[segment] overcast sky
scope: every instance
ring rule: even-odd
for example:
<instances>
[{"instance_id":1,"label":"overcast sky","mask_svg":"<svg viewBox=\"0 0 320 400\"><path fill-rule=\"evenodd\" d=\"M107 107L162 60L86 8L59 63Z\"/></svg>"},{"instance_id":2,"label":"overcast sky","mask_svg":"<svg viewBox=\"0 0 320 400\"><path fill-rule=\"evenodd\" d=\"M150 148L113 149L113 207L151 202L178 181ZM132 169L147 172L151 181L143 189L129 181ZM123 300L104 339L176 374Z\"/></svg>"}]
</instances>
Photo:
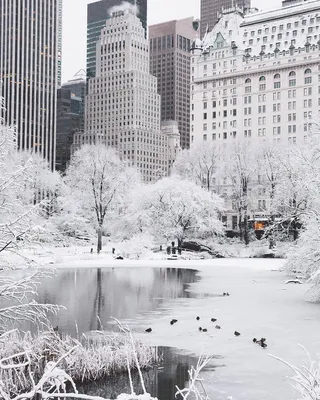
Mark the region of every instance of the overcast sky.
<instances>
[{"instance_id":1,"label":"overcast sky","mask_svg":"<svg viewBox=\"0 0 320 400\"><path fill-rule=\"evenodd\" d=\"M63 41L62 64L62 82L65 82L73 77L76 72L81 69L85 69L86 45L86 18L87 4L95 1L93 0L63 0ZM199 18L200 14L200 0L148 0L148 23L149 25L175 19L183 18L193 16ZM260 9L269 9L281 6L281 0L270 0L267 2L260 0L252 0L252 5Z\"/></svg>"}]
</instances>

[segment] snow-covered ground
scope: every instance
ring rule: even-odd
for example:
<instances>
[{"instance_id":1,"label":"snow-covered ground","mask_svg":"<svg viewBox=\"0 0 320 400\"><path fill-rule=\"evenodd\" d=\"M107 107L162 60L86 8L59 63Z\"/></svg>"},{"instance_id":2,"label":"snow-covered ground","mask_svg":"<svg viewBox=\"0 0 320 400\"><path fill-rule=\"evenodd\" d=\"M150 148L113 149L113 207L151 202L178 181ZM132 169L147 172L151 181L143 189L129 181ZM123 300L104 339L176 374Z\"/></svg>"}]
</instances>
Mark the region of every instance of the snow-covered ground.
<instances>
[{"instance_id":1,"label":"snow-covered ground","mask_svg":"<svg viewBox=\"0 0 320 400\"><path fill-rule=\"evenodd\" d=\"M183 298L167 300L158 311L141 314L132 320L122 321L130 326L136 335L152 345L177 347L185 352L198 356L202 353L214 357L211 364L214 368L204 372L205 385L212 400L223 400L232 395L234 400L291 400L293 391L287 379L292 373L286 366L272 358L270 354L280 357L300 367L307 358L298 343L306 346L314 359L320 349L320 305L304 302L304 296L308 285L296 285L284 284L288 276L278 270L284 265L285 260L253 259L177 260L114 260L110 254L104 253L98 256L90 253L90 247L45 250L48 252L32 252L33 259L56 268L85 267L128 267L132 266L193 268L198 270L202 280L190 285L189 291L197 294L196 298ZM251 341L255 337L267 337L268 348L263 349ZM199 332L199 326L209 329L207 333ZM175 325L169 325L172 318L179 319ZM147 327L153 327L150 334L144 333ZM238 338L234 334L235 329L242 334ZM211 323L210 318L218 318L216 323ZM229 292L231 296L221 296L223 292ZM221 326L220 330L214 329L216 324ZM198 315L201 321L195 320Z\"/></svg>"}]
</instances>

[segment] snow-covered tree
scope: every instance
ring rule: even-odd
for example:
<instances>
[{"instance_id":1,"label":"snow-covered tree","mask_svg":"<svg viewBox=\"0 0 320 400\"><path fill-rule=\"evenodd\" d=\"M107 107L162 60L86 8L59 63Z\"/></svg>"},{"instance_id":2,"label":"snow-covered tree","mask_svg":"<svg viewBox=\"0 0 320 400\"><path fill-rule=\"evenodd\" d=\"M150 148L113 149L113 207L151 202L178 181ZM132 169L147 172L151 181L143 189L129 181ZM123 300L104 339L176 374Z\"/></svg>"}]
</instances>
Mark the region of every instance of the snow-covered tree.
<instances>
[{"instance_id":1,"label":"snow-covered tree","mask_svg":"<svg viewBox=\"0 0 320 400\"><path fill-rule=\"evenodd\" d=\"M92 145L86 145L76 152L71 160L66 176L65 182L69 190L69 196L74 205L74 212L95 221L98 235L97 251L100 252L102 248L102 235L106 220L116 214L121 214L121 211L127 199L127 194L130 189L139 183L139 173L133 168L128 166L126 162L120 160L115 150L106 146Z\"/></svg>"},{"instance_id":2,"label":"snow-covered tree","mask_svg":"<svg viewBox=\"0 0 320 400\"><path fill-rule=\"evenodd\" d=\"M248 213L249 207L252 206L251 199L251 190L253 181L256 179L257 173L257 167L256 150L254 146L249 142L236 141L225 147L223 154L223 163L225 168L224 175L228 178L231 183L232 191L231 199L234 204L238 212L238 217L240 234L240 238L244 240L245 244L249 244Z\"/></svg>"},{"instance_id":3,"label":"snow-covered tree","mask_svg":"<svg viewBox=\"0 0 320 400\"><path fill-rule=\"evenodd\" d=\"M155 236L164 238L168 240L176 238L180 247L185 237L203 237L211 235L223 233L223 227L217 214L223 210L223 201L216 195L200 187L195 183L175 177L165 178L152 185L147 185L142 193L137 193L133 201L133 206L130 211L133 215L133 223L142 232L148 231Z\"/></svg>"},{"instance_id":4,"label":"snow-covered tree","mask_svg":"<svg viewBox=\"0 0 320 400\"><path fill-rule=\"evenodd\" d=\"M15 144L15 134L14 129L7 127L3 121L0 125L0 168L1 172L0 177L0 252L7 250L13 250L18 244L20 245L27 239L35 224L39 222L52 201L61 181L58 174L51 171L46 161L35 155L27 151L23 152L17 152Z\"/></svg>"},{"instance_id":5,"label":"snow-covered tree","mask_svg":"<svg viewBox=\"0 0 320 400\"><path fill-rule=\"evenodd\" d=\"M305 184L308 179L313 175L313 168L317 166L313 159L314 157L311 142L303 145L292 146L282 150L279 154L278 163L280 174L279 184L275 188L275 192L273 202L274 206L282 220L286 222L293 233L293 239L297 241L302 216L306 210L310 193Z\"/></svg>"},{"instance_id":6,"label":"snow-covered tree","mask_svg":"<svg viewBox=\"0 0 320 400\"><path fill-rule=\"evenodd\" d=\"M190 149L181 151L175 162L173 169L173 174L177 175L185 179L190 180L210 191L216 188L216 177L219 170L219 163L221 155L221 147L213 142L201 142Z\"/></svg>"},{"instance_id":7,"label":"snow-covered tree","mask_svg":"<svg viewBox=\"0 0 320 400\"><path fill-rule=\"evenodd\" d=\"M267 142L263 142L257 150L257 155L256 159L259 173L257 181L256 189L253 193L254 196L261 195L265 197L265 208L264 210L265 214L269 219L269 226L267 230L269 241L269 249L273 248L275 245L275 237L274 230L276 217L279 213L278 200L277 195L283 181L281 165L284 152L284 149L277 144Z\"/></svg>"},{"instance_id":8,"label":"snow-covered tree","mask_svg":"<svg viewBox=\"0 0 320 400\"><path fill-rule=\"evenodd\" d=\"M294 158L291 162L287 164L289 180L287 199L288 199L285 209L288 216L290 216L293 222L299 221L302 225L299 234L299 238L296 232L296 237L297 241L290 254L287 265L288 269L296 271L301 271L314 284L309 295L310 300L319 300L320 296L320 212L320 139L317 135L310 137L305 145L294 149Z\"/></svg>"}]
</instances>

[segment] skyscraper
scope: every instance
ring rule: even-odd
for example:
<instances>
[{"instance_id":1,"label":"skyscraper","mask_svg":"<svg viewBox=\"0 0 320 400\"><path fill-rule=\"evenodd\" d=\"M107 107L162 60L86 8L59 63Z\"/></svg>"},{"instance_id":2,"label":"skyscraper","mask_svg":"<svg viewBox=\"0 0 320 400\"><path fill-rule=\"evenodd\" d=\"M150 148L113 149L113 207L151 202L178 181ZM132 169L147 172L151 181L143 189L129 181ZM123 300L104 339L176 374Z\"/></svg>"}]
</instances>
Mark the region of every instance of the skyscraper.
<instances>
[{"instance_id":1,"label":"skyscraper","mask_svg":"<svg viewBox=\"0 0 320 400\"><path fill-rule=\"evenodd\" d=\"M219 17L223 10L229 9L237 6L245 10L251 8L251 0L201 0L200 20L200 35L202 39L207 30L211 31L218 20Z\"/></svg>"},{"instance_id":2,"label":"skyscraper","mask_svg":"<svg viewBox=\"0 0 320 400\"><path fill-rule=\"evenodd\" d=\"M158 92L161 96L161 120L177 120L179 129L181 145L182 148L188 148L190 144L190 45L195 38L196 32L193 27L193 17L180 20L175 20L155 25L149 27L150 68L150 73L157 77L158 81Z\"/></svg>"},{"instance_id":3,"label":"skyscraper","mask_svg":"<svg viewBox=\"0 0 320 400\"><path fill-rule=\"evenodd\" d=\"M96 43L99 39L102 27L104 28L106 20L111 18L113 12L123 8L125 3L131 4L137 6L137 14L140 19L145 30L145 36L146 38L147 26L147 0L127 0L126 2L122 0L102 0L88 4L87 11L87 77L90 78L95 76L96 64Z\"/></svg>"},{"instance_id":4,"label":"skyscraper","mask_svg":"<svg viewBox=\"0 0 320 400\"><path fill-rule=\"evenodd\" d=\"M85 108L85 134L74 134L74 150L84 144L99 144L114 147L118 152L121 159L126 159L129 164L139 169L145 181L149 182L167 174L175 156L179 150L179 143L180 137L174 122L167 123L161 132L160 119L160 96L157 92L157 79L149 73L149 56L148 41L145 37L145 33L140 20L129 10L116 12L106 22L97 45L96 68L96 77L89 79Z\"/></svg>"},{"instance_id":5,"label":"skyscraper","mask_svg":"<svg viewBox=\"0 0 320 400\"><path fill-rule=\"evenodd\" d=\"M5 99L6 108L5 119L8 124L16 126L18 147L22 149L32 149L40 154L49 161L51 168L55 166L56 101L57 89L61 79L61 34L62 0L1 0L0 5L0 78L3 82L1 93Z\"/></svg>"},{"instance_id":6,"label":"skyscraper","mask_svg":"<svg viewBox=\"0 0 320 400\"><path fill-rule=\"evenodd\" d=\"M84 128L84 102L86 90L86 86L85 71L80 70L73 78L64 84L62 86L58 91L57 100L57 122L56 145L56 169L61 172L65 171L68 165L71 155L71 150L75 133L83 132Z\"/></svg>"}]
</instances>

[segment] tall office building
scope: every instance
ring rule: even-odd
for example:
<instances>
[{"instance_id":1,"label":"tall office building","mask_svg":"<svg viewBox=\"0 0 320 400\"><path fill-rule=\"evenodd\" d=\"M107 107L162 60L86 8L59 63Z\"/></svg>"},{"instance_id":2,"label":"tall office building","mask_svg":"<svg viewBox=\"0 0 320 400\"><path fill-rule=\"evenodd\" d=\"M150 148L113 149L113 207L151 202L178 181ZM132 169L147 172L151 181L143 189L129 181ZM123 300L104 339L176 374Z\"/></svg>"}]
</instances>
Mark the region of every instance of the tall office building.
<instances>
[{"instance_id":1,"label":"tall office building","mask_svg":"<svg viewBox=\"0 0 320 400\"><path fill-rule=\"evenodd\" d=\"M232 8L236 6L244 10L250 9L251 5L251 0L201 0L200 21L200 35L202 39L206 32L211 31L217 22L219 18L223 11Z\"/></svg>"},{"instance_id":2,"label":"tall office building","mask_svg":"<svg viewBox=\"0 0 320 400\"><path fill-rule=\"evenodd\" d=\"M56 170L63 172L66 170L70 160L74 135L84 131L84 102L86 90L86 86L85 71L80 70L73 78L64 84L58 89L57 100L57 122L56 145Z\"/></svg>"},{"instance_id":3,"label":"tall office building","mask_svg":"<svg viewBox=\"0 0 320 400\"><path fill-rule=\"evenodd\" d=\"M188 148L190 144L190 44L195 39L196 33L193 27L193 17L180 20L175 20L155 25L149 27L150 70L151 74L157 77L158 81L158 92L161 96L161 120L177 120L179 129L182 148Z\"/></svg>"},{"instance_id":4,"label":"tall office building","mask_svg":"<svg viewBox=\"0 0 320 400\"><path fill-rule=\"evenodd\" d=\"M100 37L101 31L105 26L105 23L107 19L111 18L113 12L122 9L127 2L126 8L129 8L131 3L137 11L137 14L140 19L145 30L145 38L147 35L147 0L127 0L126 2L122 0L102 0L88 4L87 9L87 78L95 77L96 65L96 44Z\"/></svg>"},{"instance_id":5,"label":"tall office building","mask_svg":"<svg viewBox=\"0 0 320 400\"><path fill-rule=\"evenodd\" d=\"M114 13L112 18L107 20L99 41L97 43L96 77L89 80L86 102L85 123L85 134L74 134L74 149L84 144L99 144L114 147L118 152L120 158L128 160L129 164L139 169L145 181L149 182L168 174L174 158L180 148L179 144L180 138L175 124L171 121L161 128L160 123L160 96L157 92L157 79L149 73L149 56L148 43L141 22L130 10Z\"/></svg>"},{"instance_id":6,"label":"tall office building","mask_svg":"<svg viewBox=\"0 0 320 400\"><path fill-rule=\"evenodd\" d=\"M18 149L32 149L40 154L49 161L51 168L55 166L56 101L57 89L61 79L61 34L62 0L1 0L0 5L0 79L3 83L2 88L2 94L5 99L6 107L5 119L8 124L16 126Z\"/></svg>"}]
</instances>

